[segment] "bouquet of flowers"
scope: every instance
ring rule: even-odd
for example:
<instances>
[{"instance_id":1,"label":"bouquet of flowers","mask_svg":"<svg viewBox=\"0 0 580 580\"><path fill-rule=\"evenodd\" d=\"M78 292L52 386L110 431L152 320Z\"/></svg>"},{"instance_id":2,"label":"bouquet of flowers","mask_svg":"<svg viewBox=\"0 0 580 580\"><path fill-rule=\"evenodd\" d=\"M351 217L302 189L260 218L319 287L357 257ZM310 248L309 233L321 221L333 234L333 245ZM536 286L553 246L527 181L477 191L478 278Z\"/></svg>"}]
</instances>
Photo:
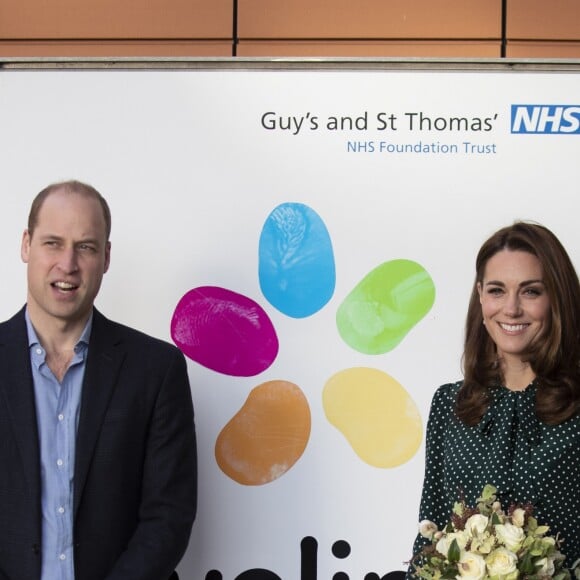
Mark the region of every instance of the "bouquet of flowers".
<instances>
[{"instance_id":1,"label":"bouquet of flowers","mask_svg":"<svg viewBox=\"0 0 580 580\"><path fill-rule=\"evenodd\" d=\"M420 535L432 541L412 560L415 570L415 576L424 580L514 580L518 579L535 580L571 580L571 572L563 566L564 557L559 550L561 539L547 535L549 526L539 525L533 514L533 505L512 505L505 513L496 498L496 487L486 484L475 508L468 507L463 500L455 504L450 521L443 530L438 530L436 524L427 520L422 521L419 526ZM575 576L580 580L580 567L576 567Z\"/></svg>"}]
</instances>

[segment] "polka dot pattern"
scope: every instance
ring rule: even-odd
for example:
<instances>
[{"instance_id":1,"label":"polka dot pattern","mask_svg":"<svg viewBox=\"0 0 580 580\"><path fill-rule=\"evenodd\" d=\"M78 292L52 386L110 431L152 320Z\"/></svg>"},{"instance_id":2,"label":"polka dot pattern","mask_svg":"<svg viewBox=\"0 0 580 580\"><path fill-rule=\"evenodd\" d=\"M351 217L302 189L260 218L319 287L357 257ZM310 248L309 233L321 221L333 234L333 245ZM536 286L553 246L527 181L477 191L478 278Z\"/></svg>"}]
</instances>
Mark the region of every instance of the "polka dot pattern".
<instances>
[{"instance_id":1,"label":"polka dot pattern","mask_svg":"<svg viewBox=\"0 0 580 580\"><path fill-rule=\"evenodd\" d=\"M464 425L455 415L454 404L461 382L441 386L433 396L427 430L426 445L426 465L419 519L429 519L441 527L448 523L453 504L463 494L468 505L474 505L485 484L490 483L496 487L504 509L514 502L531 502L535 507L535 515L540 523L550 525L550 535L558 534L565 539L562 550L566 555L566 562L570 567L580 556L580 415L556 426L545 425L536 418L534 411L536 384L532 383L523 391L512 391L504 387L493 388L490 407L478 425L471 427ZM425 540L418 535L414 548L414 554L424 545Z\"/></svg>"}]
</instances>

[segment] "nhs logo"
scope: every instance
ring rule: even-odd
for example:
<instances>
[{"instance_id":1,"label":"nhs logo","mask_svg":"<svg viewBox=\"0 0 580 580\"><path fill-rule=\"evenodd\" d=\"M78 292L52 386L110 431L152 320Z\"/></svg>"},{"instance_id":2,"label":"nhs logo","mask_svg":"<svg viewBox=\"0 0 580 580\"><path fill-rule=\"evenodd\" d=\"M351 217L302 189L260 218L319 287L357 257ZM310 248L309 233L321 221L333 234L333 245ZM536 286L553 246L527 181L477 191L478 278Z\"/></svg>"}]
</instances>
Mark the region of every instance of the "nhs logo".
<instances>
[{"instance_id":1,"label":"nhs logo","mask_svg":"<svg viewBox=\"0 0 580 580\"><path fill-rule=\"evenodd\" d=\"M521 105L511 105L511 133L524 134L580 134L580 105Z\"/></svg>"}]
</instances>

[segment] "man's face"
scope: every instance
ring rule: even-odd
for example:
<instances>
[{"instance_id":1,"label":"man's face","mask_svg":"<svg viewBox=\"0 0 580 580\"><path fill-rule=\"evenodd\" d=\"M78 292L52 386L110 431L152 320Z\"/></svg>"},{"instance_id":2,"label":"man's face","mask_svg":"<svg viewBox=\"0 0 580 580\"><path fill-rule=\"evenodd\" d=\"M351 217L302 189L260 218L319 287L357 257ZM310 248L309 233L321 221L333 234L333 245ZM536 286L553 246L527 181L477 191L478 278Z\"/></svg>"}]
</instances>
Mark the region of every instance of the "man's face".
<instances>
[{"instance_id":1,"label":"man's face","mask_svg":"<svg viewBox=\"0 0 580 580\"><path fill-rule=\"evenodd\" d=\"M28 307L32 320L40 324L67 324L84 323L90 314L94 300L99 290L103 275L109 267L110 253L110 244L106 238L106 227L102 209L98 201L75 193L58 190L49 195L44 201L39 212L37 224L31 236L27 229L23 235L21 251L22 260L28 264Z\"/></svg>"}]
</instances>

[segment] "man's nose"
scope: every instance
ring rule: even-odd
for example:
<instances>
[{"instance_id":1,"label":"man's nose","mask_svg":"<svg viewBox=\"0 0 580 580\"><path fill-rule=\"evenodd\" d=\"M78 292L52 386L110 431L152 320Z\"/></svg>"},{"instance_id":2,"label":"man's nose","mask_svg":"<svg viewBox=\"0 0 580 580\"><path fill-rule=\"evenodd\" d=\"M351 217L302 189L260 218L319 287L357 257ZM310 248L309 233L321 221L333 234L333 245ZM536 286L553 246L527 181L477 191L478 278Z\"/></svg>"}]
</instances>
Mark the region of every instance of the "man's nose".
<instances>
[{"instance_id":1,"label":"man's nose","mask_svg":"<svg viewBox=\"0 0 580 580\"><path fill-rule=\"evenodd\" d=\"M78 268L77 254L74 248L64 248L61 253L59 259L59 265L62 270L66 273L70 273L75 272Z\"/></svg>"}]
</instances>

